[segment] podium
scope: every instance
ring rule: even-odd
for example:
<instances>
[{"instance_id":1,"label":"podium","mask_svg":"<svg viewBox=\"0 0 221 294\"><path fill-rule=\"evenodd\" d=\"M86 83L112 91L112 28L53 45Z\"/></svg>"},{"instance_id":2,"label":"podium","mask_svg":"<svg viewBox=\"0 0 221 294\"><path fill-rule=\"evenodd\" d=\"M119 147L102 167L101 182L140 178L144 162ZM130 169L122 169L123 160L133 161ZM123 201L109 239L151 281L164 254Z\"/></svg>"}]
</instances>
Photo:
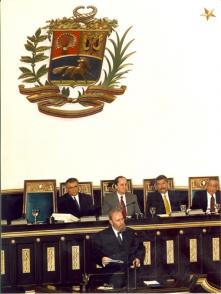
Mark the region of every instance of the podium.
<instances>
[{"instance_id":1,"label":"podium","mask_svg":"<svg viewBox=\"0 0 221 294\"><path fill-rule=\"evenodd\" d=\"M102 274L102 269L98 267L92 262L91 237L108 226L108 221L97 221L93 222L62 223L27 225L22 224L14 225L2 225L1 270L2 292L6 292L13 287L38 287L49 284L57 287L76 286L82 284L82 274L98 276ZM207 281L219 286L221 282L221 241L220 234L221 220L220 215L213 215L205 216L198 215L196 216L156 218L133 220L128 220L126 225L132 228L141 236L145 249L144 266L139 270L142 280L171 280L178 281L182 278L188 278L192 275L206 275Z\"/></svg>"}]
</instances>

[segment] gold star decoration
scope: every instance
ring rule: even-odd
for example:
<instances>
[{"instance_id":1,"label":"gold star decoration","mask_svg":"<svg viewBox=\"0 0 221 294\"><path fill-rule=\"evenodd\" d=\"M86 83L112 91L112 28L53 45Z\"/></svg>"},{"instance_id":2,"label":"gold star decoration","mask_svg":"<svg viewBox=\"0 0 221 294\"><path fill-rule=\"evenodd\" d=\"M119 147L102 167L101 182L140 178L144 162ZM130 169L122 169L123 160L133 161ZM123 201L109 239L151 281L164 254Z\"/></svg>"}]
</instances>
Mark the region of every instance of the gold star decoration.
<instances>
[{"instance_id":1,"label":"gold star decoration","mask_svg":"<svg viewBox=\"0 0 221 294\"><path fill-rule=\"evenodd\" d=\"M213 12L215 10L213 9L211 10L204 8L204 13L200 15L202 16L205 16L207 20L208 21L210 17L216 17Z\"/></svg>"}]
</instances>

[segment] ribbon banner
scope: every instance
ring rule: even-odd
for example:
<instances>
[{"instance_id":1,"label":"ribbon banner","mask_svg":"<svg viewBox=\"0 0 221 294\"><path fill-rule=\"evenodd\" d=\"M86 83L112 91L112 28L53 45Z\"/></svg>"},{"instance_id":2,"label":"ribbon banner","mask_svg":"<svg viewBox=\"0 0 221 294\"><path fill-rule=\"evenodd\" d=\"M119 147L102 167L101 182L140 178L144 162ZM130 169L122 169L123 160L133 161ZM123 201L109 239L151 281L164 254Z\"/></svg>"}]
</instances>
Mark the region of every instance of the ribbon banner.
<instances>
[{"instance_id":1,"label":"ribbon banner","mask_svg":"<svg viewBox=\"0 0 221 294\"><path fill-rule=\"evenodd\" d=\"M40 112L50 115L59 117L68 118L77 118L92 115L102 111L104 106L105 102L110 103L115 100L117 95L121 95L125 93L126 87L122 86L118 89L103 88L94 86L89 86L83 95L78 98L72 98L66 97L60 93L59 87L53 86L42 86L30 88L26 88L22 85L20 85L19 90L21 94L28 95L27 98L29 102L38 104L38 108ZM62 106L67 103L79 103L83 106L88 108L79 110L66 110L56 109L52 106Z\"/></svg>"}]
</instances>

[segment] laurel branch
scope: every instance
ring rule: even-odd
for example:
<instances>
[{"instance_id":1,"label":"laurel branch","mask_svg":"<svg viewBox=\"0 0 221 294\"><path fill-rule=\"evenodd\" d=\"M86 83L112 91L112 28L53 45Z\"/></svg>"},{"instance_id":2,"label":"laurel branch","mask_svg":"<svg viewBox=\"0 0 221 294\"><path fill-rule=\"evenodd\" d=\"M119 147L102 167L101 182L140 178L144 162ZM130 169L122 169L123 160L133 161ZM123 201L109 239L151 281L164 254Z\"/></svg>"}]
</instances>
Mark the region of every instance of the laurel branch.
<instances>
[{"instance_id":1,"label":"laurel branch","mask_svg":"<svg viewBox=\"0 0 221 294\"><path fill-rule=\"evenodd\" d=\"M31 68L32 69L30 69L26 67L22 67L18 68L20 69L22 73L19 77L19 79L23 79L24 84L25 83L36 83L40 86L42 86L43 85L40 80L41 77L48 73L48 68L46 64L43 65L36 69L36 63L39 63L49 58L43 52L51 48L50 46L39 46L39 43L43 42L49 37L46 35L42 35L41 32L41 28L39 28L32 37L27 37L27 43L24 45L27 51L31 53L31 56L21 56L21 57L20 61L26 63L30 64Z\"/></svg>"}]
</instances>

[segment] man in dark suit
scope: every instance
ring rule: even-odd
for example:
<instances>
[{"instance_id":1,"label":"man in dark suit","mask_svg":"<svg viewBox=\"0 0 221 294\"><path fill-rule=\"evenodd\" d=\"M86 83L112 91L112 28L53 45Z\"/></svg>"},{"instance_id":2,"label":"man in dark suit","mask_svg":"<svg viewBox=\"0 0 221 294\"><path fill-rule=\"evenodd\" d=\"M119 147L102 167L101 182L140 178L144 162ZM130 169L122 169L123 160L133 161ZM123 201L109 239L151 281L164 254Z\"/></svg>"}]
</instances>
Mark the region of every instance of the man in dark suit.
<instances>
[{"instance_id":1,"label":"man in dark suit","mask_svg":"<svg viewBox=\"0 0 221 294\"><path fill-rule=\"evenodd\" d=\"M94 210L92 197L91 195L87 195L79 192L79 183L77 179L75 178L69 178L66 182L66 189L67 193L66 193L59 199L58 208L59 212L62 213L66 213L71 214L79 218L79 217L92 215L94 214Z\"/></svg>"},{"instance_id":2,"label":"man in dark suit","mask_svg":"<svg viewBox=\"0 0 221 294\"><path fill-rule=\"evenodd\" d=\"M121 208L116 208L111 211L109 215L109 219L110 227L105 229L94 236L93 245L93 258L96 264L98 264L103 267L105 273L111 273L114 275L110 275L109 283L113 284L115 288L120 288L126 284L126 278L116 274L117 272L122 271L126 271L128 267L137 268L142 264L144 257L144 247L141 241L135 231L130 228L126 228Z\"/></svg>"},{"instance_id":3,"label":"man in dark suit","mask_svg":"<svg viewBox=\"0 0 221 294\"><path fill-rule=\"evenodd\" d=\"M206 211L214 213L216 210L215 205L216 207L216 203L220 203L221 202L221 198L220 191L218 191L219 185L217 178L210 178L206 186L206 189L204 190L200 190L195 192L194 197L193 195L192 205L191 209L201 209L206 212Z\"/></svg>"},{"instance_id":4,"label":"man in dark suit","mask_svg":"<svg viewBox=\"0 0 221 294\"><path fill-rule=\"evenodd\" d=\"M156 190L157 191L148 193L147 199L146 208L147 215L150 215L150 208L155 206L156 210L156 214L166 214L170 215L172 211L176 211L180 210L179 206L179 195L173 191L168 190L168 180L166 176L162 175L161 175L156 178Z\"/></svg>"},{"instance_id":5,"label":"man in dark suit","mask_svg":"<svg viewBox=\"0 0 221 294\"><path fill-rule=\"evenodd\" d=\"M141 213L137 200L137 196L127 191L128 189L127 179L123 176L119 176L115 178L114 182L114 186L116 190L116 192L107 193L104 197L102 208L102 214L104 215L108 215L111 210L118 207L118 208L121 207L123 212L124 217L128 216L132 216L136 214L137 213Z\"/></svg>"}]
</instances>

